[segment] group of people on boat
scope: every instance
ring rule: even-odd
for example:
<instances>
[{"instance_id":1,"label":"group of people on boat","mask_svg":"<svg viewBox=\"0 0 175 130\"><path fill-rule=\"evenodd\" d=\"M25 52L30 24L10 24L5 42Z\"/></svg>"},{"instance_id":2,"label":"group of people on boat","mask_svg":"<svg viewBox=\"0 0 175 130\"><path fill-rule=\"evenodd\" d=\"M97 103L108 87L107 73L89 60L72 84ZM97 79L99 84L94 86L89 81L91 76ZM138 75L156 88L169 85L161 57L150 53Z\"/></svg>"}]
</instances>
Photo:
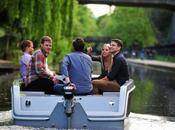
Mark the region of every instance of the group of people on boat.
<instances>
[{"instance_id":1,"label":"group of people on boat","mask_svg":"<svg viewBox=\"0 0 175 130\"><path fill-rule=\"evenodd\" d=\"M85 41L81 38L77 38L73 40L72 44L74 51L64 56L60 70L62 71L60 76L50 70L47 63L47 58L51 51L52 47L52 38L48 36L43 36L40 41L40 48L32 54L33 50L33 42L29 40L23 40L21 43L21 49L23 54L20 60L20 73L22 82L22 87L21 87L23 91L42 91L48 94L57 94L61 90L59 84L68 84L74 87L74 93L78 95L97 94L104 91L120 91L120 87L129 79L129 75L127 63L122 53L123 43L120 39L112 39L110 44L104 44L102 48L100 56L96 56L92 55L92 48L88 47L85 52ZM92 79L91 74L92 76L92 62L93 60L101 62L101 74L98 78Z\"/></svg>"}]
</instances>

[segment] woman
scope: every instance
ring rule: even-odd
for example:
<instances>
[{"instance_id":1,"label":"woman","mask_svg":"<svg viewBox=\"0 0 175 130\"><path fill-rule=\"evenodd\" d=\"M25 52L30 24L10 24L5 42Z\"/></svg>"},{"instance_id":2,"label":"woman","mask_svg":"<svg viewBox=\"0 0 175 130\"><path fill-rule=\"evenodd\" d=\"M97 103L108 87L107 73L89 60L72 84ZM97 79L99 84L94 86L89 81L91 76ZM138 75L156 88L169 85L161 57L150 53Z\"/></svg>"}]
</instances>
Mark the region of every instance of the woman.
<instances>
[{"instance_id":1,"label":"woman","mask_svg":"<svg viewBox=\"0 0 175 130\"><path fill-rule=\"evenodd\" d=\"M92 54L92 49L91 47L87 48L87 55L88 53L91 57L93 61L97 61L101 62L101 73L99 77L94 79L101 79L105 77L105 75L106 77L111 67L112 63L112 54L110 52L110 44L104 44L101 50L101 55L99 56L90 55Z\"/></svg>"},{"instance_id":2,"label":"woman","mask_svg":"<svg viewBox=\"0 0 175 130\"><path fill-rule=\"evenodd\" d=\"M31 59L34 48L33 50L33 42L29 40L23 40L21 43L20 48L21 46L21 50L23 53L22 57L21 55L20 64L20 75L22 83L22 87L24 87L27 82L28 67L29 63Z\"/></svg>"}]
</instances>

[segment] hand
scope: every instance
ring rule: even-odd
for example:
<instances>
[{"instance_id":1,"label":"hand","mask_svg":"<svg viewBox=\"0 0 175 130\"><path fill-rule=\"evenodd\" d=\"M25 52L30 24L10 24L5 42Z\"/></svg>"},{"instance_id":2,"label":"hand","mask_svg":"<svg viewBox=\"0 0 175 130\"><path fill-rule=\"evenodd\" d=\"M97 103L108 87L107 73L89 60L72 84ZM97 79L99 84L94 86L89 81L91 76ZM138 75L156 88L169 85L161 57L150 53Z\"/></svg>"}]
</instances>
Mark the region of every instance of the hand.
<instances>
[{"instance_id":1,"label":"hand","mask_svg":"<svg viewBox=\"0 0 175 130\"><path fill-rule=\"evenodd\" d=\"M57 74L53 71L49 70L48 71L50 74L51 75L55 76Z\"/></svg>"},{"instance_id":2,"label":"hand","mask_svg":"<svg viewBox=\"0 0 175 130\"><path fill-rule=\"evenodd\" d=\"M58 84L59 82L59 81L55 75L53 79L54 84Z\"/></svg>"},{"instance_id":3,"label":"hand","mask_svg":"<svg viewBox=\"0 0 175 130\"><path fill-rule=\"evenodd\" d=\"M69 84L70 82L70 81L69 77L66 77L64 82L65 84Z\"/></svg>"},{"instance_id":4,"label":"hand","mask_svg":"<svg viewBox=\"0 0 175 130\"><path fill-rule=\"evenodd\" d=\"M104 80L108 80L107 76L103 77L105 78L101 78Z\"/></svg>"},{"instance_id":5,"label":"hand","mask_svg":"<svg viewBox=\"0 0 175 130\"><path fill-rule=\"evenodd\" d=\"M77 89L75 84L70 82L68 85L69 86L73 87L74 92L76 89Z\"/></svg>"},{"instance_id":6,"label":"hand","mask_svg":"<svg viewBox=\"0 0 175 130\"><path fill-rule=\"evenodd\" d=\"M90 55L91 55L92 51L93 51L92 47L88 47L87 50L87 54Z\"/></svg>"}]
</instances>

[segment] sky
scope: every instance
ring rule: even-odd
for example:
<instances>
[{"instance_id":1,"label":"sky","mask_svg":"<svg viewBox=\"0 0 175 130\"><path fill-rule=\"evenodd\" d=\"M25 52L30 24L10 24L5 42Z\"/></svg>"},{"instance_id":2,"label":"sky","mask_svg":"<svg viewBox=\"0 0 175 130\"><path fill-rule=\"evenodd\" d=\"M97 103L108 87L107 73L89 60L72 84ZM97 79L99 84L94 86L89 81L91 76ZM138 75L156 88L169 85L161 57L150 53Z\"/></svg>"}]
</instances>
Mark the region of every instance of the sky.
<instances>
[{"instance_id":1,"label":"sky","mask_svg":"<svg viewBox=\"0 0 175 130\"><path fill-rule=\"evenodd\" d=\"M93 13L95 17L97 17L101 16L110 12L110 6L106 5L98 4L89 4L85 5L90 9L91 9L91 10ZM111 9L112 9L113 11L114 7L113 5Z\"/></svg>"}]
</instances>

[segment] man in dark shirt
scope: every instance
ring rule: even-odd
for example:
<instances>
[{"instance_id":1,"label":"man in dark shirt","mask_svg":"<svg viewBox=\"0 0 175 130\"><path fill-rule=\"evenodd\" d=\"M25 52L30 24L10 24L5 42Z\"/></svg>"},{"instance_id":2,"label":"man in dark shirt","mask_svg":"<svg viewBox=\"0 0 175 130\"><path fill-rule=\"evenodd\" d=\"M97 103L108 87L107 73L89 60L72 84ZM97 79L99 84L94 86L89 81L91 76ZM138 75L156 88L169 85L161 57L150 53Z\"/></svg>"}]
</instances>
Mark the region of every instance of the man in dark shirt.
<instances>
[{"instance_id":1,"label":"man in dark shirt","mask_svg":"<svg viewBox=\"0 0 175 130\"><path fill-rule=\"evenodd\" d=\"M104 91L120 91L120 86L124 84L128 79L129 81L129 76L127 63L122 53L121 52L123 45L122 41L118 39L113 39L111 42L110 51L113 55L113 61L112 66L107 76L102 79L98 80L93 80L92 83L95 91L96 93L97 88Z\"/></svg>"}]
</instances>

